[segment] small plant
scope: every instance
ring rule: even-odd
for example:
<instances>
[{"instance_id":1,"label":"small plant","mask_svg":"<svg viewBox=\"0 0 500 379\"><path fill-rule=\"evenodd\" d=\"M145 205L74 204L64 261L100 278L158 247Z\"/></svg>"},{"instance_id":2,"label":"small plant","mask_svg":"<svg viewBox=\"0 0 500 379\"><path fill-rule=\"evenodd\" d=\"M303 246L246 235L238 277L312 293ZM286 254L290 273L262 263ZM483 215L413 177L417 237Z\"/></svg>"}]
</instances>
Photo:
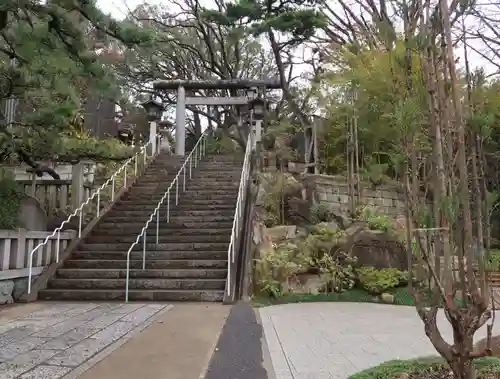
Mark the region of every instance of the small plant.
<instances>
[{"instance_id":1,"label":"small plant","mask_svg":"<svg viewBox=\"0 0 500 379\"><path fill-rule=\"evenodd\" d=\"M364 267L356 269L356 271L360 287L373 294L380 294L390 289L402 286L408 282L408 274L406 271L402 271L395 268L385 268L379 269L372 267Z\"/></svg>"}]
</instances>

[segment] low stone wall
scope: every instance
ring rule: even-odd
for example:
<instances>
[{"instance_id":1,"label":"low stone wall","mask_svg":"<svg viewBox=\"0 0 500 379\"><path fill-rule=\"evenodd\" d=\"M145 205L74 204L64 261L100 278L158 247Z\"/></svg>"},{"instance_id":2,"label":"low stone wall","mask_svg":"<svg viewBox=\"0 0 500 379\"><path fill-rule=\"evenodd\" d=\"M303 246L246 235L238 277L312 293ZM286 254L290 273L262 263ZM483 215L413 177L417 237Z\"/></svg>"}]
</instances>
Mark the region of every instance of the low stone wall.
<instances>
[{"instance_id":1,"label":"low stone wall","mask_svg":"<svg viewBox=\"0 0 500 379\"><path fill-rule=\"evenodd\" d=\"M350 212L350 203L348 183L345 177L314 174L310 174L305 177L308 187L313 189L317 200L327 203L335 210L344 213ZM376 207L382 213L390 215L396 215L401 214L404 210L403 193L395 186L382 185L375 188L369 183L360 182L360 197L361 205L368 205Z\"/></svg>"}]
</instances>

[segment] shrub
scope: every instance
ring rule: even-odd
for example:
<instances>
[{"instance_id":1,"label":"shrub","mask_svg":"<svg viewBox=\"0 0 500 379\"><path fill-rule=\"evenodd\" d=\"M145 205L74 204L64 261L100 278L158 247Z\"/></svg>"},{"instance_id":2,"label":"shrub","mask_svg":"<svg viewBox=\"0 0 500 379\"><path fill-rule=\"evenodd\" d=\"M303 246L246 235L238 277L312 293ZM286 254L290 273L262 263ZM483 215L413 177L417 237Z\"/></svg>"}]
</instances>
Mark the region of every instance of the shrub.
<instances>
[{"instance_id":1,"label":"shrub","mask_svg":"<svg viewBox=\"0 0 500 379\"><path fill-rule=\"evenodd\" d=\"M355 277L353 265L356 261L356 258L351 256L340 248L340 243L345 234L343 231L329 227L326 223L321 223L314 226L300 248L307 259L310 266L319 270L320 277L325 286L325 292L341 292L351 289L355 283Z\"/></svg>"},{"instance_id":2,"label":"shrub","mask_svg":"<svg viewBox=\"0 0 500 379\"><path fill-rule=\"evenodd\" d=\"M380 294L390 289L398 287L407 283L408 279L408 275L406 271L401 271L395 268L385 268L379 269L372 267L363 267L356 270L358 281L361 287L367 291L374 294Z\"/></svg>"},{"instance_id":3,"label":"shrub","mask_svg":"<svg viewBox=\"0 0 500 379\"><path fill-rule=\"evenodd\" d=\"M25 195L23 187L15 181L11 172L1 169L0 170L0 229L14 229L19 227L18 213L21 200Z\"/></svg>"}]
</instances>

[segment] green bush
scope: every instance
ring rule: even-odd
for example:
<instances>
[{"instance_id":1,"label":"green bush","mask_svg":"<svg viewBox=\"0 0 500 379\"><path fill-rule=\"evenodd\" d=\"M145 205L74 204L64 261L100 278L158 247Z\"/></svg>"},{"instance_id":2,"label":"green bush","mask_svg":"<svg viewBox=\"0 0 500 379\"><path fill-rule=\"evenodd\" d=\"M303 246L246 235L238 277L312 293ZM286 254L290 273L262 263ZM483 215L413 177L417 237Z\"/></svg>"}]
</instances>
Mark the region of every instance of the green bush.
<instances>
[{"instance_id":1,"label":"green bush","mask_svg":"<svg viewBox=\"0 0 500 379\"><path fill-rule=\"evenodd\" d=\"M25 195L23 186L14 180L13 174L9 171L0 168L0 229L14 229L19 227L18 213L20 204L20 202Z\"/></svg>"},{"instance_id":2,"label":"green bush","mask_svg":"<svg viewBox=\"0 0 500 379\"><path fill-rule=\"evenodd\" d=\"M395 268L385 268L379 269L372 267L361 267L356 270L358 282L361 287L370 293L375 294L380 294L390 289L402 286L408 282L408 275L406 271L401 271Z\"/></svg>"},{"instance_id":3,"label":"green bush","mask_svg":"<svg viewBox=\"0 0 500 379\"><path fill-rule=\"evenodd\" d=\"M428 375L435 375L441 371L449 371L448 365L440 357L433 357L429 358L421 358L409 360L394 360L385 362L377 366L367 369L352 375L347 379L397 379L408 376L403 375L408 373L409 377L413 374ZM478 375L477 379L484 377L481 374L485 375L484 378L492 378L487 374L500 373L500 359L495 357L487 357L474 360Z\"/></svg>"}]
</instances>

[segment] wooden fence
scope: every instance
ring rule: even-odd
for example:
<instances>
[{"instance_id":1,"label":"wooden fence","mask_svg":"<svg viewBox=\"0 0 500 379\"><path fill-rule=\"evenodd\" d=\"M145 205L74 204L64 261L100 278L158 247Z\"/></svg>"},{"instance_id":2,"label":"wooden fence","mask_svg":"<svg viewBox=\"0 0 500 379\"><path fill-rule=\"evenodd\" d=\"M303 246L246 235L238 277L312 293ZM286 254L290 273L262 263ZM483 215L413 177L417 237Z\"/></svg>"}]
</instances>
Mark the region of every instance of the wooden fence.
<instances>
[{"instance_id":1,"label":"wooden fence","mask_svg":"<svg viewBox=\"0 0 500 379\"><path fill-rule=\"evenodd\" d=\"M59 210L64 213L68 207L74 208L74 203L71 196L72 180L39 179L35 181L29 180L16 180L19 184L23 185L25 193L37 199L41 205L49 214L54 213L54 210ZM92 185L84 183L83 186L83 201L87 200L90 196L92 192Z\"/></svg>"},{"instance_id":2,"label":"wooden fence","mask_svg":"<svg viewBox=\"0 0 500 379\"><path fill-rule=\"evenodd\" d=\"M29 254L37 245L45 240L52 232L31 231L27 231L23 229L13 230L0 230L0 280L5 279L9 279L28 276L29 258ZM56 261L57 237L56 235L49 240L47 244L34 253L33 260L33 275L39 275L47 265ZM76 231L66 231L60 233L59 246L59 253L61 254L76 235Z\"/></svg>"}]
</instances>

